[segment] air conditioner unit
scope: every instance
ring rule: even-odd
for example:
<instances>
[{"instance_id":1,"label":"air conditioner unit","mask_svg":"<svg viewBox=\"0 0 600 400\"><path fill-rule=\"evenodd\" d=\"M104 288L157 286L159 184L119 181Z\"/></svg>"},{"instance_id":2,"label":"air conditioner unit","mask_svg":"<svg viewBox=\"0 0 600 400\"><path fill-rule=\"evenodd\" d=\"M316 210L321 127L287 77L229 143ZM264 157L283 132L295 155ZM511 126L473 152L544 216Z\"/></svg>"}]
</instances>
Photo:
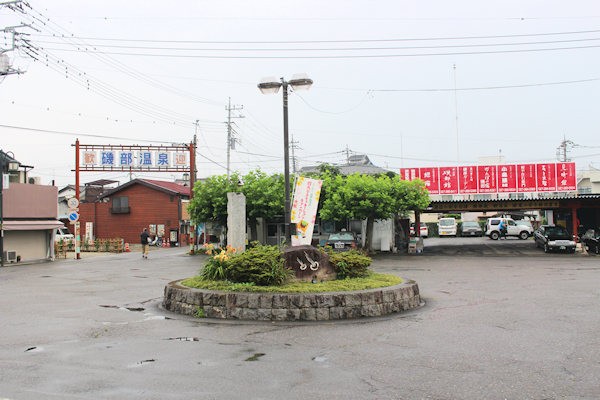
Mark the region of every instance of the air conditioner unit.
<instances>
[{"instance_id":1,"label":"air conditioner unit","mask_svg":"<svg viewBox=\"0 0 600 400\"><path fill-rule=\"evenodd\" d=\"M28 184L33 184L40 185L41 183L41 177L29 177L28 180Z\"/></svg>"},{"instance_id":2,"label":"air conditioner unit","mask_svg":"<svg viewBox=\"0 0 600 400\"><path fill-rule=\"evenodd\" d=\"M17 252L15 251L4 251L4 260L10 262L16 262L17 260Z\"/></svg>"}]
</instances>

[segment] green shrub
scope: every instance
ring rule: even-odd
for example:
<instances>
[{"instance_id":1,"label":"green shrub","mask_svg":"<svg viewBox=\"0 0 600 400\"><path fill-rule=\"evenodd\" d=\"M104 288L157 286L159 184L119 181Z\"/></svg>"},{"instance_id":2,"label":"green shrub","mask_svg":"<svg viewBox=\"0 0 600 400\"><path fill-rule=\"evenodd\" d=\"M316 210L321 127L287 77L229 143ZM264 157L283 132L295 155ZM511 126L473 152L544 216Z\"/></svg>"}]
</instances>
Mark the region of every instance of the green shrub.
<instances>
[{"instance_id":1,"label":"green shrub","mask_svg":"<svg viewBox=\"0 0 600 400\"><path fill-rule=\"evenodd\" d=\"M210 280L223 280L227 279L227 274L226 272L229 261L235 252L235 249L229 246L225 249L217 249L211 244L204 249L206 254L210 256L208 260L200 274L202 278Z\"/></svg>"},{"instance_id":2,"label":"green shrub","mask_svg":"<svg viewBox=\"0 0 600 400\"><path fill-rule=\"evenodd\" d=\"M345 252L330 252L329 254L331 263L336 271L338 279L353 278L360 278L368 276L369 272L368 268L373 260L360 250L350 250Z\"/></svg>"},{"instance_id":3,"label":"green shrub","mask_svg":"<svg viewBox=\"0 0 600 400\"><path fill-rule=\"evenodd\" d=\"M292 275L292 271L284 267L284 261L280 249L276 246L258 245L248 249L243 253L234 255L228 260L226 268L225 278L230 281L236 283L252 283L260 286L279 285L288 281Z\"/></svg>"}]
</instances>

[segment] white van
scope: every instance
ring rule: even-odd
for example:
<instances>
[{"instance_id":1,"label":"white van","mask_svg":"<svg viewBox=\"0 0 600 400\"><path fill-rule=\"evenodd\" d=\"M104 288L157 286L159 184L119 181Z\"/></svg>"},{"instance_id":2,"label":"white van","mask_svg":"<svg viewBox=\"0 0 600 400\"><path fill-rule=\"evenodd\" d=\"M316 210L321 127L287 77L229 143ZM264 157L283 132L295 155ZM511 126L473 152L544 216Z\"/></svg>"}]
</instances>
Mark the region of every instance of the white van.
<instances>
[{"instance_id":1,"label":"white van","mask_svg":"<svg viewBox=\"0 0 600 400\"><path fill-rule=\"evenodd\" d=\"M440 237L447 236L452 236L457 237L457 223L455 218L451 217L441 218L438 221L438 233Z\"/></svg>"}]
</instances>

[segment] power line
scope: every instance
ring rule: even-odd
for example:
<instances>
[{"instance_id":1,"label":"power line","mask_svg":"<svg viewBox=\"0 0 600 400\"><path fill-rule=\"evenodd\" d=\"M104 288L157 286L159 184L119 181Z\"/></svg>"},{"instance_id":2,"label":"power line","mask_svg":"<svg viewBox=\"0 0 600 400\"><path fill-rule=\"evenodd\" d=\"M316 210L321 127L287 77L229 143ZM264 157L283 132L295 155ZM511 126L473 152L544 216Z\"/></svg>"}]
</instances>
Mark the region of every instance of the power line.
<instances>
[{"instance_id":1,"label":"power line","mask_svg":"<svg viewBox=\"0 0 600 400\"><path fill-rule=\"evenodd\" d=\"M326 43L366 43L389 42L428 41L451 40L492 39L525 37L555 36L600 33L600 30L584 30L580 31L569 31L549 32L522 34L489 35L469 36L432 37L418 38L389 38L367 39L324 40L294 40L272 41L216 41L194 40L157 40L141 39L119 38L85 37L71 36L72 39L105 41L126 42L161 43L213 44L303 44ZM38 34L34 36L51 37L56 37L56 35L48 35Z\"/></svg>"},{"instance_id":2,"label":"power line","mask_svg":"<svg viewBox=\"0 0 600 400\"><path fill-rule=\"evenodd\" d=\"M92 51L92 55L99 48L121 49L142 50L165 50L177 52L184 51L205 51L228 52L236 51L241 52L304 52L311 51L315 52L324 51L369 51L392 50L415 50L438 49L463 48L492 47L517 46L566 43L598 41L600 38L581 38L577 39L573 39L546 41L524 42L502 43L465 44L447 45L419 46L371 47L333 47L311 48L253 48L249 47L239 48L212 48L168 47L144 46L111 45L93 44L87 45L83 48L78 48L75 50L85 53ZM36 43L43 43L57 45L62 45L62 42L48 41L36 41ZM72 45L68 42L67 45Z\"/></svg>"},{"instance_id":3,"label":"power line","mask_svg":"<svg viewBox=\"0 0 600 400\"><path fill-rule=\"evenodd\" d=\"M185 58L208 59L349 59L382 58L423 57L470 55L505 54L535 52L558 51L580 50L598 48L600 45L587 45L585 46L568 46L548 48L522 49L493 50L487 51L476 51L421 53L389 54L371 54L339 55L236 55L229 55L169 54L129 52L101 52L104 54L141 57L187 59ZM46 48L54 51L73 52L77 52L80 50L52 48ZM98 53L94 51L88 51L91 53Z\"/></svg>"}]
</instances>

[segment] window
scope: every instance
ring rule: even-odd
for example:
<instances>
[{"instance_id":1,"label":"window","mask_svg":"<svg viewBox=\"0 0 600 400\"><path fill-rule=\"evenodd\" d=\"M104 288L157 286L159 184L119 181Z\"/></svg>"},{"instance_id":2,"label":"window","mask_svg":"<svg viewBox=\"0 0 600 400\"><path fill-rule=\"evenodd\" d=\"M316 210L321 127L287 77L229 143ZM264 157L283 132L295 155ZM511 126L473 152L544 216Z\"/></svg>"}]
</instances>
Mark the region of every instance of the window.
<instances>
[{"instance_id":1,"label":"window","mask_svg":"<svg viewBox=\"0 0 600 400\"><path fill-rule=\"evenodd\" d=\"M128 197L124 196L120 197L113 197L112 200L112 205L111 212L114 214L126 214L130 212L130 210L128 202Z\"/></svg>"}]
</instances>

